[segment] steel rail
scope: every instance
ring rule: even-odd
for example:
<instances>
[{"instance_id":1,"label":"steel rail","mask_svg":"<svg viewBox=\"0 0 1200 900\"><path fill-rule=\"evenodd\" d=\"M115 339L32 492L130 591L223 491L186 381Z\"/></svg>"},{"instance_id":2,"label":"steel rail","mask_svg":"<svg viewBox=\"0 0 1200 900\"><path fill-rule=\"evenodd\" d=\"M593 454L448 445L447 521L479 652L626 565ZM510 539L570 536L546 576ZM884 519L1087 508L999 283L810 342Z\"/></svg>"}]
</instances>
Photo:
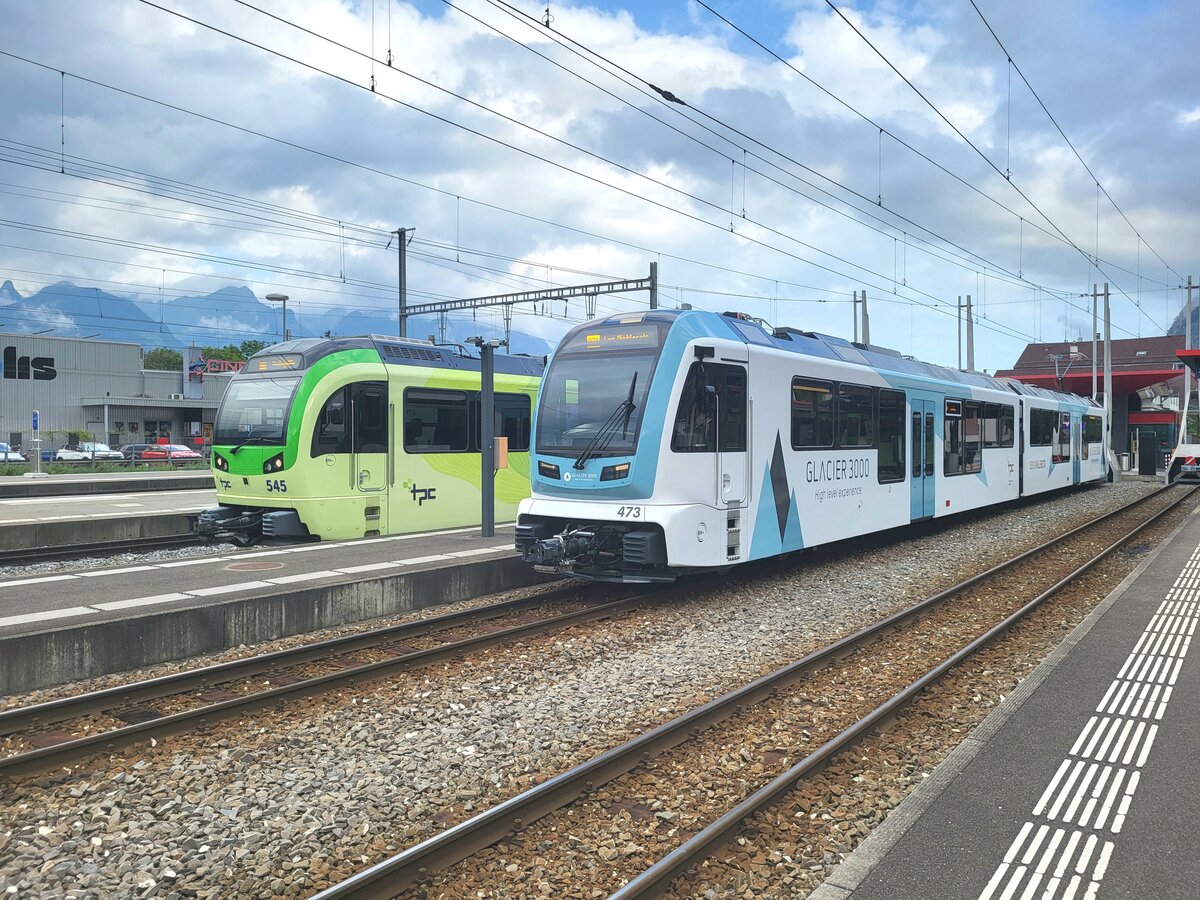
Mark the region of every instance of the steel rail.
<instances>
[{"instance_id":1,"label":"steel rail","mask_svg":"<svg viewBox=\"0 0 1200 900\"><path fill-rule=\"evenodd\" d=\"M674 880L735 838L745 820L770 806L805 776L821 768L829 759L893 718L927 687L1002 634L1070 583L1103 560L1133 537L1192 496L1199 488L1194 488L1183 496L1138 525L997 624L911 683L858 721L846 728L796 764L745 799L611 895L608 900L629 900L660 897L666 894Z\"/></svg>"},{"instance_id":2,"label":"steel rail","mask_svg":"<svg viewBox=\"0 0 1200 900\"><path fill-rule=\"evenodd\" d=\"M155 719L25 752L0 759L0 776L18 776L73 762L135 742L188 731L237 714L280 705L289 700L385 677L395 672L425 665L447 658L597 619L609 617L646 604L648 599L664 592L659 590L607 602L594 606L454 641L435 647L402 654L393 658L360 665L161 717Z\"/></svg>"},{"instance_id":3,"label":"steel rail","mask_svg":"<svg viewBox=\"0 0 1200 900\"><path fill-rule=\"evenodd\" d=\"M313 900L385 900L420 882L432 872L444 869L510 835L514 831L569 804L583 794L631 770L655 754L686 741L745 707L771 696L806 675L850 653L940 603L980 583L1144 503L1173 489L1169 486L1087 522L968 579L810 653L800 659L714 699L570 769L355 874L315 895ZM1187 498L1188 494L1144 523L1143 527Z\"/></svg>"},{"instance_id":4,"label":"steel rail","mask_svg":"<svg viewBox=\"0 0 1200 900\"><path fill-rule=\"evenodd\" d=\"M577 585L554 589L540 594L345 635L215 664L0 712L0 736L188 691L208 688L237 679L253 676L280 668L340 655L405 639L416 638L472 622L483 621L553 602L578 594L581 588Z\"/></svg>"},{"instance_id":5,"label":"steel rail","mask_svg":"<svg viewBox=\"0 0 1200 900\"><path fill-rule=\"evenodd\" d=\"M204 544L204 539L195 534L181 534L113 541L106 541L28 548L12 548L0 549L0 565L19 565L36 562L77 559L82 557L111 555L127 552L138 552Z\"/></svg>"}]
</instances>

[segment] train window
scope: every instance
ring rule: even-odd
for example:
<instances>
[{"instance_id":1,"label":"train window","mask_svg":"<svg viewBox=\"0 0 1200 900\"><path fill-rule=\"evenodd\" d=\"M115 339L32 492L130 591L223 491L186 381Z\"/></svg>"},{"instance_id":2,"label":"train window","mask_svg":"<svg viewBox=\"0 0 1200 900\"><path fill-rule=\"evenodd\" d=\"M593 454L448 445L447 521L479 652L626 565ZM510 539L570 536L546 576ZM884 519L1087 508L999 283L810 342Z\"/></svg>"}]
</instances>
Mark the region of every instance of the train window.
<instances>
[{"instance_id":1,"label":"train window","mask_svg":"<svg viewBox=\"0 0 1200 900\"><path fill-rule=\"evenodd\" d=\"M985 403L983 407L983 435L985 448L992 448L1001 446L999 438L999 405L994 403Z\"/></svg>"},{"instance_id":2,"label":"train window","mask_svg":"<svg viewBox=\"0 0 1200 900\"><path fill-rule=\"evenodd\" d=\"M875 445L874 410L874 392L871 388L854 385L838 384L837 423L838 447L871 447Z\"/></svg>"},{"instance_id":3,"label":"train window","mask_svg":"<svg viewBox=\"0 0 1200 900\"><path fill-rule=\"evenodd\" d=\"M496 393L494 403L495 418L494 435L508 438L508 448L510 452L528 452L530 444L530 398L525 394L506 394Z\"/></svg>"},{"instance_id":4,"label":"train window","mask_svg":"<svg viewBox=\"0 0 1200 900\"><path fill-rule=\"evenodd\" d=\"M673 452L713 452L719 446L720 452L737 452L746 450L746 372L739 366L693 363L681 392L671 445Z\"/></svg>"},{"instance_id":5,"label":"train window","mask_svg":"<svg viewBox=\"0 0 1200 900\"><path fill-rule=\"evenodd\" d=\"M1035 409L1030 409L1030 419L1029 446L1050 446L1054 441L1056 414L1053 410Z\"/></svg>"},{"instance_id":6,"label":"train window","mask_svg":"<svg viewBox=\"0 0 1200 900\"><path fill-rule=\"evenodd\" d=\"M833 446L834 424L834 404L832 383L807 380L792 378L791 424L791 445L793 449L816 448L829 448Z\"/></svg>"},{"instance_id":7,"label":"train window","mask_svg":"<svg viewBox=\"0 0 1200 900\"><path fill-rule=\"evenodd\" d=\"M463 391L428 389L407 389L404 394L404 449L409 453L469 452L471 447L467 393Z\"/></svg>"},{"instance_id":8,"label":"train window","mask_svg":"<svg viewBox=\"0 0 1200 900\"><path fill-rule=\"evenodd\" d=\"M971 401L947 400L945 408L948 414L944 417L945 434L943 471L945 475L952 475L978 473L982 470L983 422L983 404ZM959 416L949 414L950 409L958 410Z\"/></svg>"},{"instance_id":9,"label":"train window","mask_svg":"<svg viewBox=\"0 0 1200 900\"><path fill-rule=\"evenodd\" d=\"M912 414L912 455L913 459L912 470L912 474L914 478L920 477L922 468L921 415L918 411Z\"/></svg>"},{"instance_id":10,"label":"train window","mask_svg":"<svg viewBox=\"0 0 1200 900\"><path fill-rule=\"evenodd\" d=\"M1014 446L1015 424L1015 412L1014 407L1007 405L1000 405L1000 425L999 430L1000 442L999 446L1006 448L1011 448Z\"/></svg>"},{"instance_id":11,"label":"train window","mask_svg":"<svg viewBox=\"0 0 1200 900\"><path fill-rule=\"evenodd\" d=\"M368 382L351 385L353 424L353 451L359 453L388 453L387 400L387 391L386 382Z\"/></svg>"},{"instance_id":12,"label":"train window","mask_svg":"<svg viewBox=\"0 0 1200 900\"><path fill-rule=\"evenodd\" d=\"M934 413L925 413L925 448L924 452L925 462L925 468L924 472L925 476L930 476L934 475L934 448L935 444L934 421Z\"/></svg>"},{"instance_id":13,"label":"train window","mask_svg":"<svg viewBox=\"0 0 1200 900\"><path fill-rule=\"evenodd\" d=\"M1055 437L1054 449L1052 453L1052 462L1056 463L1068 461L1071 457L1071 425L1069 413L1062 413L1057 416L1057 430Z\"/></svg>"},{"instance_id":14,"label":"train window","mask_svg":"<svg viewBox=\"0 0 1200 900\"><path fill-rule=\"evenodd\" d=\"M1092 416L1088 415L1083 417L1084 436L1083 440L1085 444L1090 444L1101 443L1103 439L1102 419L1098 416Z\"/></svg>"},{"instance_id":15,"label":"train window","mask_svg":"<svg viewBox=\"0 0 1200 900\"><path fill-rule=\"evenodd\" d=\"M896 391L881 389L878 393L878 435L879 433L877 475L879 483L903 481L905 477L905 443L904 427L906 406L904 393Z\"/></svg>"},{"instance_id":16,"label":"train window","mask_svg":"<svg viewBox=\"0 0 1200 900\"><path fill-rule=\"evenodd\" d=\"M316 418L311 445L311 456L315 457L327 454L351 453L349 422L347 411L346 388L338 388L325 402Z\"/></svg>"}]
</instances>

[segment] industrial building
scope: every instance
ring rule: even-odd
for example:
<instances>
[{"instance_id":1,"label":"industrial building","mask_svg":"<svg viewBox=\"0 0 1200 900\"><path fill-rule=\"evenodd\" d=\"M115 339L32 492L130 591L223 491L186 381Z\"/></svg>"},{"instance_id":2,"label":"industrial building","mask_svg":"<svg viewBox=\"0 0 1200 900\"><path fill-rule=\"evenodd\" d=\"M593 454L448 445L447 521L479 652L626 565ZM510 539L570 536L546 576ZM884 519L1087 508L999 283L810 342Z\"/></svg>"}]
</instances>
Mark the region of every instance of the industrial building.
<instances>
[{"instance_id":1,"label":"industrial building","mask_svg":"<svg viewBox=\"0 0 1200 900\"><path fill-rule=\"evenodd\" d=\"M138 344L19 334L0 334L0 438L14 447L32 450L32 410L39 410L41 449L52 449L66 445L70 432L88 432L92 439L112 446L161 440L196 446L211 438L212 423L235 364L203 361L197 348L186 349L181 371L148 371L142 368L143 352Z\"/></svg>"}]
</instances>

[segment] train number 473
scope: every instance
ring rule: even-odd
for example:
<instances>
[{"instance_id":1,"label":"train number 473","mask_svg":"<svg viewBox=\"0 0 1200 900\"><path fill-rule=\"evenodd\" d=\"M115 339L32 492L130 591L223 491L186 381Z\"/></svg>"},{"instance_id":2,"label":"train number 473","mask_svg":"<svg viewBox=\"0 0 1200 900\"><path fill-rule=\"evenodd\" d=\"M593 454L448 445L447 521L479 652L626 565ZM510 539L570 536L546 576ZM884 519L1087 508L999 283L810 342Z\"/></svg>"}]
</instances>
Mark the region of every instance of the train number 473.
<instances>
[{"instance_id":1,"label":"train number 473","mask_svg":"<svg viewBox=\"0 0 1200 900\"><path fill-rule=\"evenodd\" d=\"M643 507L637 506L621 506L617 512L617 516L621 518L634 519L643 519Z\"/></svg>"}]
</instances>

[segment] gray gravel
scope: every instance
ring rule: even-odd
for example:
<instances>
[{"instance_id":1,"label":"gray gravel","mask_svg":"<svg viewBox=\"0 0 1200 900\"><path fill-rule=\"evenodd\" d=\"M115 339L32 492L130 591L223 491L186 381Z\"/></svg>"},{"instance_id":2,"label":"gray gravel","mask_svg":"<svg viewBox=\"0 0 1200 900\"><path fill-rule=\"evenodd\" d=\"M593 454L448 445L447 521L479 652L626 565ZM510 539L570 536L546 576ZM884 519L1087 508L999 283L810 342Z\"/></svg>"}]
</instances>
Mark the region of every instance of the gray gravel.
<instances>
[{"instance_id":1,"label":"gray gravel","mask_svg":"<svg viewBox=\"0 0 1200 900\"><path fill-rule=\"evenodd\" d=\"M75 559L50 561L20 565L0 566L0 578L20 578L78 570L131 565L210 556L227 555L240 549L231 544L213 543L203 545L138 552L130 552L93 557L84 557Z\"/></svg>"},{"instance_id":2,"label":"gray gravel","mask_svg":"<svg viewBox=\"0 0 1200 900\"><path fill-rule=\"evenodd\" d=\"M403 676L340 699L325 698L216 728L207 738L181 737L116 758L59 784L47 778L7 788L0 799L0 890L31 897L65 893L154 897L303 896L439 829L833 638L1096 515L1157 488L1153 484L1129 483L1057 497L835 559L805 553L783 572L726 577L717 588L697 584L695 599L609 621Z\"/></svg>"}]
</instances>

